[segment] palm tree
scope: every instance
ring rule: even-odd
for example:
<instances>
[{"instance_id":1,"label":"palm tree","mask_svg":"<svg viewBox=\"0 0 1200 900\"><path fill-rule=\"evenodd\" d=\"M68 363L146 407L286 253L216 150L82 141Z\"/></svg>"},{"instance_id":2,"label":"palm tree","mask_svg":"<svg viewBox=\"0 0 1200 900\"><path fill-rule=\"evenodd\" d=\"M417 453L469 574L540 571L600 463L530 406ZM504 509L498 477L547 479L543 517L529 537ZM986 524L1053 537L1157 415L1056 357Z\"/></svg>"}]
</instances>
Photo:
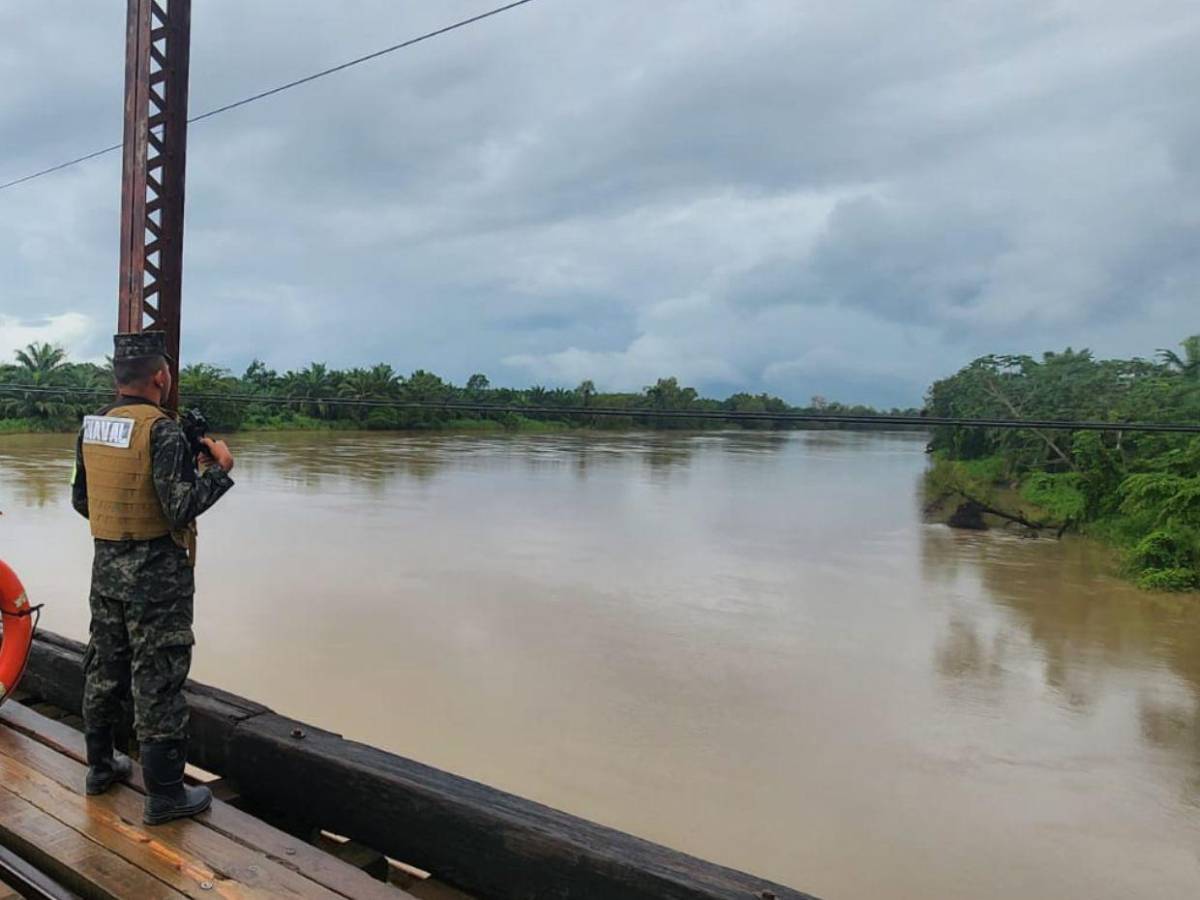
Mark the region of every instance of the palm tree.
<instances>
[{"instance_id":1,"label":"palm tree","mask_svg":"<svg viewBox=\"0 0 1200 900\"><path fill-rule=\"evenodd\" d=\"M1200 335L1193 335L1179 343L1185 352L1182 358L1172 350L1158 349L1157 354L1165 365L1178 371L1181 375L1194 378L1200 378Z\"/></svg>"},{"instance_id":2,"label":"palm tree","mask_svg":"<svg viewBox=\"0 0 1200 900\"><path fill-rule=\"evenodd\" d=\"M253 392L264 393L268 392L278 379L277 373L273 370L269 369L263 361L255 358L247 368L240 380L245 385Z\"/></svg>"},{"instance_id":3,"label":"palm tree","mask_svg":"<svg viewBox=\"0 0 1200 900\"><path fill-rule=\"evenodd\" d=\"M27 384L39 386L51 385L61 380L68 365L66 352L63 348L44 343L32 343L22 350L16 350L15 356L19 365L17 372L18 379Z\"/></svg>"},{"instance_id":4,"label":"palm tree","mask_svg":"<svg viewBox=\"0 0 1200 900\"><path fill-rule=\"evenodd\" d=\"M14 352L18 365L10 369L13 382L29 388L66 387L72 369L66 361L66 350L46 343L30 343L25 349ZM73 413L67 395L29 391L12 396L3 402L4 413L8 416L48 419L62 418Z\"/></svg>"},{"instance_id":5,"label":"palm tree","mask_svg":"<svg viewBox=\"0 0 1200 900\"><path fill-rule=\"evenodd\" d=\"M284 377L284 386L288 395L308 401L298 404L301 412L323 419L329 410L323 401L334 393L334 377L324 363L313 363L299 372L288 372Z\"/></svg>"},{"instance_id":6,"label":"palm tree","mask_svg":"<svg viewBox=\"0 0 1200 900\"><path fill-rule=\"evenodd\" d=\"M400 384L401 380L399 376L389 364L379 363L372 367L368 373L370 380L372 394L377 397L389 399L394 397Z\"/></svg>"},{"instance_id":7,"label":"palm tree","mask_svg":"<svg viewBox=\"0 0 1200 900\"><path fill-rule=\"evenodd\" d=\"M341 383L337 385L337 395L352 400L383 401L394 400L400 389L401 380L394 369L385 362L369 368L355 368L343 374ZM350 407L349 414L353 419L363 422L371 419L389 421L386 409L381 413L378 407Z\"/></svg>"},{"instance_id":8,"label":"palm tree","mask_svg":"<svg viewBox=\"0 0 1200 900\"><path fill-rule=\"evenodd\" d=\"M401 381L390 365L380 363L370 369L356 368L345 373L337 387L337 395L354 400L378 401L395 399ZM351 409L352 417L360 421L368 419L370 407L360 407Z\"/></svg>"},{"instance_id":9,"label":"palm tree","mask_svg":"<svg viewBox=\"0 0 1200 900\"><path fill-rule=\"evenodd\" d=\"M450 393L449 386L438 376L424 370L415 370L406 382L406 394L410 399L420 401L442 401L450 399Z\"/></svg>"},{"instance_id":10,"label":"palm tree","mask_svg":"<svg viewBox=\"0 0 1200 900\"><path fill-rule=\"evenodd\" d=\"M48 420L62 419L72 415L76 410L66 399L65 395L33 393L26 392L20 393L14 392L14 396L0 399L0 417L24 418Z\"/></svg>"}]
</instances>

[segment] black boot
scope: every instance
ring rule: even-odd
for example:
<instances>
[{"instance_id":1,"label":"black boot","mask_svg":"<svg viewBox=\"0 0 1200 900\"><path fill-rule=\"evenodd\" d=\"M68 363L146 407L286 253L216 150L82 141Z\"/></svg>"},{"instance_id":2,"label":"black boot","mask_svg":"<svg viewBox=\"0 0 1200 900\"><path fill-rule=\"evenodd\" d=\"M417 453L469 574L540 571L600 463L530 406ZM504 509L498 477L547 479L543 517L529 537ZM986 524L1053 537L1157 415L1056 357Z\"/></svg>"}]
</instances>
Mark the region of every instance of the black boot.
<instances>
[{"instance_id":1,"label":"black boot","mask_svg":"<svg viewBox=\"0 0 1200 900\"><path fill-rule=\"evenodd\" d=\"M132 763L128 757L115 752L112 728L88 730L85 734L85 740L88 769L85 786L87 795L98 795L104 793L113 784L128 778L132 770Z\"/></svg>"},{"instance_id":2,"label":"black boot","mask_svg":"<svg viewBox=\"0 0 1200 900\"><path fill-rule=\"evenodd\" d=\"M210 789L201 786L193 787L184 784L184 770L186 758L186 740L163 741L141 744L141 761L146 791L143 820L146 825L162 824L169 821L196 815L208 809L212 799Z\"/></svg>"}]
</instances>

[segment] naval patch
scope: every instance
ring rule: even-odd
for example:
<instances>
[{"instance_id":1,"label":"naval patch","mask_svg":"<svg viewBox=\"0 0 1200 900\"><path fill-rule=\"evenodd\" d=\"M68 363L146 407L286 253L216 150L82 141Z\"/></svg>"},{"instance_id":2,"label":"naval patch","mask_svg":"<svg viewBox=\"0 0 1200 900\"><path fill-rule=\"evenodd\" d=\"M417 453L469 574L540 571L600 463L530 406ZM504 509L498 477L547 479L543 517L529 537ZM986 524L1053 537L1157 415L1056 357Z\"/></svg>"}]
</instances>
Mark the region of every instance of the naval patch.
<instances>
[{"instance_id":1,"label":"naval patch","mask_svg":"<svg viewBox=\"0 0 1200 900\"><path fill-rule=\"evenodd\" d=\"M134 423L132 419L121 417L99 416L89 415L84 417L83 428L83 444L95 444L122 449L127 449L130 445Z\"/></svg>"}]
</instances>

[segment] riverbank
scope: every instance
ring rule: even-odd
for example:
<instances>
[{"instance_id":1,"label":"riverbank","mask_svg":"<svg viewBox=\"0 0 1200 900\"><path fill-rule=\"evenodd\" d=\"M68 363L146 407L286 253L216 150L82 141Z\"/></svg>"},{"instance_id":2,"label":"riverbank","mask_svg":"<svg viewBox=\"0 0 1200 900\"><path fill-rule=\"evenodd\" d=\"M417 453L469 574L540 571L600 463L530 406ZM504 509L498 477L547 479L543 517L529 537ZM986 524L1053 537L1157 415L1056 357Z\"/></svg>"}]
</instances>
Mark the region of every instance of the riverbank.
<instances>
[{"instance_id":1,"label":"riverbank","mask_svg":"<svg viewBox=\"0 0 1200 900\"><path fill-rule=\"evenodd\" d=\"M967 461L951 459L945 452L936 452L923 480L926 517L965 530L1006 529L1031 537L1060 537L1069 532L1105 546L1116 554L1115 572L1148 591L1200 592L1200 555L1196 531L1180 520L1180 511L1187 514L1186 503L1195 503L1192 480L1162 472L1142 473L1111 480L1103 496L1088 498L1089 481L1083 472L1050 473L1043 471L1013 472L1011 461L1000 455Z\"/></svg>"},{"instance_id":2,"label":"riverbank","mask_svg":"<svg viewBox=\"0 0 1200 900\"><path fill-rule=\"evenodd\" d=\"M0 435L11 434L56 433L77 430L79 426L78 423L73 424L53 422L28 418L6 419L0 417Z\"/></svg>"},{"instance_id":3,"label":"riverbank","mask_svg":"<svg viewBox=\"0 0 1200 900\"><path fill-rule=\"evenodd\" d=\"M1200 438L1151 432L1012 430L972 427L940 427L933 430L934 463L925 481L931 497L955 497L978 508L989 507L1037 530L1074 531L1102 540L1122 551L1124 574L1145 589L1184 591L1200 590ZM1044 353L1041 357L998 355L983 356L949 377L932 384L925 405L932 417L986 419L1016 416L1033 420L1077 419L1095 422L1200 423L1200 335L1183 340L1184 356L1159 350L1159 363L1144 359L1096 359L1088 350Z\"/></svg>"}]
</instances>

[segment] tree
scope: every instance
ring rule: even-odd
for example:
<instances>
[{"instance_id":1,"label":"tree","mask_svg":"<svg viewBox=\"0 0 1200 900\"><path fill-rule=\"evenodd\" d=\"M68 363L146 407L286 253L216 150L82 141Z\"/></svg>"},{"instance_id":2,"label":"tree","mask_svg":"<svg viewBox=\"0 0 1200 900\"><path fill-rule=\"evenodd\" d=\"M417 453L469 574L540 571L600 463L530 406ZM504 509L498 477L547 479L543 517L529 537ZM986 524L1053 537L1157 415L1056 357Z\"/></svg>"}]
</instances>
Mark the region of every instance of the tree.
<instances>
[{"instance_id":1,"label":"tree","mask_svg":"<svg viewBox=\"0 0 1200 900\"><path fill-rule=\"evenodd\" d=\"M15 351L16 366L5 367L5 380L33 389L79 386L71 384L74 367L68 364L66 350L48 343L31 343L23 349ZM37 419L43 422L68 419L81 411L86 404L71 401L71 397L60 394L44 393L39 390L15 393L3 399L0 410L5 417Z\"/></svg>"},{"instance_id":2,"label":"tree","mask_svg":"<svg viewBox=\"0 0 1200 900\"><path fill-rule=\"evenodd\" d=\"M1175 370L1183 376L1191 378L1200 378L1200 335L1194 335L1183 340L1180 344L1184 351L1183 358L1173 351L1165 349L1159 349L1157 353L1162 361L1167 367Z\"/></svg>"},{"instance_id":3,"label":"tree","mask_svg":"<svg viewBox=\"0 0 1200 900\"><path fill-rule=\"evenodd\" d=\"M19 365L18 378L31 385L51 385L57 383L65 373L68 364L66 351L62 348L45 343L31 343L22 350L16 350L15 355Z\"/></svg>"},{"instance_id":4,"label":"tree","mask_svg":"<svg viewBox=\"0 0 1200 900\"><path fill-rule=\"evenodd\" d=\"M578 395L583 406L587 406L592 398L597 394L596 389L592 379L582 381L576 390L576 394Z\"/></svg>"},{"instance_id":5,"label":"tree","mask_svg":"<svg viewBox=\"0 0 1200 900\"><path fill-rule=\"evenodd\" d=\"M180 373L179 386L181 406L188 407L195 405L199 407L214 430L221 431L235 430L241 426L244 414L244 406L234 401L212 399L224 395L238 393L238 380L227 370L211 364L195 363L183 368Z\"/></svg>"},{"instance_id":6,"label":"tree","mask_svg":"<svg viewBox=\"0 0 1200 900\"><path fill-rule=\"evenodd\" d=\"M369 369L355 368L343 374L337 387L337 396L353 400L366 401L384 401L396 399L400 386L400 379L389 364L380 363ZM370 421L377 423L383 421L392 421L393 417L386 416L380 411L380 407L365 404L357 407L350 407L348 411L349 416L361 424Z\"/></svg>"},{"instance_id":7,"label":"tree","mask_svg":"<svg viewBox=\"0 0 1200 900\"><path fill-rule=\"evenodd\" d=\"M278 379L277 373L273 370L268 368L262 360L255 358L247 368L240 379L243 385L252 392L258 393L265 392L271 389Z\"/></svg>"},{"instance_id":8,"label":"tree","mask_svg":"<svg viewBox=\"0 0 1200 900\"><path fill-rule=\"evenodd\" d=\"M644 395L652 409L666 411L678 411L690 409L698 397L697 391L690 387L681 387L675 377L659 379L656 384L645 389ZM695 428L701 420L691 420L678 417L664 417L655 418L656 426L662 428Z\"/></svg>"},{"instance_id":9,"label":"tree","mask_svg":"<svg viewBox=\"0 0 1200 900\"><path fill-rule=\"evenodd\" d=\"M381 400L394 399L401 381L390 365L380 363L370 369L355 368L342 375L337 390L339 396L362 400Z\"/></svg>"},{"instance_id":10,"label":"tree","mask_svg":"<svg viewBox=\"0 0 1200 900\"><path fill-rule=\"evenodd\" d=\"M325 363L311 363L308 367L298 372L290 371L283 376L283 387L287 394L302 401L297 404L300 412L320 418L326 417L329 411L327 404L320 402L335 394L335 379Z\"/></svg>"},{"instance_id":11,"label":"tree","mask_svg":"<svg viewBox=\"0 0 1200 900\"><path fill-rule=\"evenodd\" d=\"M486 375L480 373L476 373L471 375L467 381L466 386L467 391L473 394L479 394L489 389L490 382Z\"/></svg>"},{"instance_id":12,"label":"tree","mask_svg":"<svg viewBox=\"0 0 1200 900\"><path fill-rule=\"evenodd\" d=\"M697 391L691 387L680 387L676 378L659 378L656 384L645 389L646 397L651 400L654 407L658 409L675 410L688 408L698 397Z\"/></svg>"}]
</instances>

